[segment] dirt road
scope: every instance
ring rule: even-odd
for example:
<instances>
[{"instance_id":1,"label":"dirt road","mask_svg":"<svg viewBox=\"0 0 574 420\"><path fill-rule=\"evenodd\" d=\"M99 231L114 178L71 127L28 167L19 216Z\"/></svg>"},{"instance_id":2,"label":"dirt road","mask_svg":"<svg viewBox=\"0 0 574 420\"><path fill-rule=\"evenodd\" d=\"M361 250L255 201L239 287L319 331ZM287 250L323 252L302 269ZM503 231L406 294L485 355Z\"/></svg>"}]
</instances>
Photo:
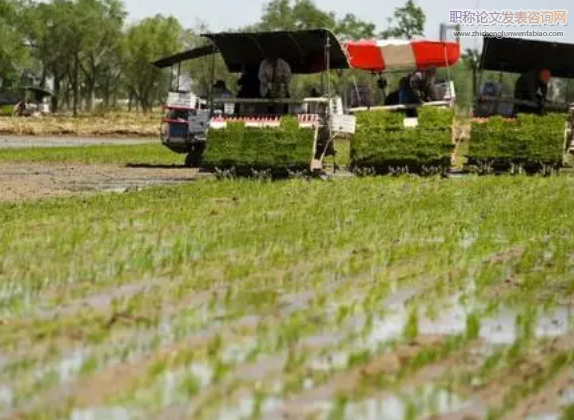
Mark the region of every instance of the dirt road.
<instances>
[{"instance_id":1,"label":"dirt road","mask_svg":"<svg viewBox=\"0 0 574 420\"><path fill-rule=\"evenodd\" d=\"M139 188L160 185L189 182L209 174L199 174L197 170L180 166L150 167L129 167L117 165L93 165L50 163L0 163L0 202L10 202L42 198L103 192L123 192Z\"/></svg>"},{"instance_id":2,"label":"dirt road","mask_svg":"<svg viewBox=\"0 0 574 420\"><path fill-rule=\"evenodd\" d=\"M134 139L136 138L112 138L68 137L63 136L59 137L44 137L22 136L6 136L0 135L0 149L24 148L37 147L73 147L99 145L132 145L147 144L159 142L159 140L154 138Z\"/></svg>"}]
</instances>

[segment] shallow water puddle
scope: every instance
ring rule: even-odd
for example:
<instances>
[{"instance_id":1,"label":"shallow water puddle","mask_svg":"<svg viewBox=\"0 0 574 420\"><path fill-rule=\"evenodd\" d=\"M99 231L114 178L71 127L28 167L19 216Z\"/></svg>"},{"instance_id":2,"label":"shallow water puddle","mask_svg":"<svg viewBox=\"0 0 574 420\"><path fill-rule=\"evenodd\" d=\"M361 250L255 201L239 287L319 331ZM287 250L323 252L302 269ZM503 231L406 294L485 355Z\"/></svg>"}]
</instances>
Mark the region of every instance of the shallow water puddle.
<instances>
[{"instance_id":1,"label":"shallow water puddle","mask_svg":"<svg viewBox=\"0 0 574 420\"><path fill-rule=\"evenodd\" d=\"M243 363L251 352L257 348L259 344L255 337L247 337L240 340L242 341L228 344L222 349L221 359L227 363Z\"/></svg>"},{"instance_id":2,"label":"shallow water puddle","mask_svg":"<svg viewBox=\"0 0 574 420\"><path fill-rule=\"evenodd\" d=\"M333 369L337 370L346 368L348 364L350 356L350 353L347 352L337 351L324 356L315 358L310 361L308 365L310 369L316 370L320 370L329 371Z\"/></svg>"},{"instance_id":3,"label":"shallow water puddle","mask_svg":"<svg viewBox=\"0 0 574 420\"><path fill-rule=\"evenodd\" d=\"M12 390L7 386L5 385L0 385L0 409L4 410L8 410L12 408L14 397Z\"/></svg>"},{"instance_id":4,"label":"shallow water puddle","mask_svg":"<svg viewBox=\"0 0 574 420\"><path fill-rule=\"evenodd\" d=\"M58 366L58 370L60 381L64 382L74 377L81 369L88 356L88 351L84 349L77 349L68 357L62 359Z\"/></svg>"},{"instance_id":5,"label":"shallow water puddle","mask_svg":"<svg viewBox=\"0 0 574 420\"><path fill-rule=\"evenodd\" d=\"M208 362L202 363L193 363L189 366L189 370L195 377L199 379L202 387L207 387L211 382L213 378L213 369Z\"/></svg>"},{"instance_id":6,"label":"shallow water puddle","mask_svg":"<svg viewBox=\"0 0 574 420\"><path fill-rule=\"evenodd\" d=\"M574 387L569 387L561 392L560 397L560 404L564 406L566 406L574 404Z\"/></svg>"},{"instance_id":7,"label":"shallow water puddle","mask_svg":"<svg viewBox=\"0 0 574 420\"><path fill-rule=\"evenodd\" d=\"M525 418L525 420L561 420L561 414L555 413L544 413L542 414L530 415Z\"/></svg>"},{"instance_id":8,"label":"shallow water puddle","mask_svg":"<svg viewBox=\"0 0 574 420\"><path fill-rule=\"evenodd\" d=\"M442 303L438 303L432 308L422 304L416 309L418 333L422 335L445 335L464 334L468 327L469 315L474 314L480 326L479 337L492 344L513 344L518 337L517 323L521 314L525 313L527 308L517 308L503 307L492 313L487 313L485 304L477 304L466 298L466 295L457 295ZM407 309L406 301L415 294L416 290L404 290L396 293L390 298L385 301L384 309L388 312L382 316L378 315L374 317L371 330L365 340L364 344L368 349L376 350L377 346L401 336L408 324L411 309ZM536 338L545 338L561 336L573 331L574 309L564 306L557 306L547 311L537 310L535 327L533 333ZM434 312L434 316L430 316L429 312Z\"/></svg>"},{"instance_id":9,"label":"shallow water puddle","mask_svg":"<svg viewBox=\"0 0 574 420\"><path fill-rule=\"evenodd\" d=\"M267 420L282 418L304 418L311 413L316 413L317 417L311 417L323 420L328 420L336 413L343 414L343 418L358 420L402 420L407 418L414 419L425 418L435 415L442 415L465 408L469 403L461 399L447 390L439 388L432 384L407 389L404 393L386 393L363 400L342 402L335 399L329 400L314 400L286 402L278 406L275 411L263 418ZM290 415L279 417L281 413Z\"/></svg>"},{"instance_id":10,"label":"shallow water puddle","mask_svg":"<svg viewBox=\"0 0 574 420\"><path fill-rule=\"evenodd\" d=\"M79 410L74 410L71 415L69 419L72 420L129 420L136 417L131 415L127 409L123 407L98 407L94 408L91 408Z\"/></svg>"},{"instance_id":11,"label":"shallow water puddle","mask_svg":"<svg viewBox=\"0 0 574 420\"><path fill-rule=\"evenodd\" d=\"M373 398L359 402L350 404L345 409L345 418L360 420L402 420L408 418L414 419L423 418L430 416L442 415L465 408L467 404L465 401L445 390L436 389L430 385L422 389L416 394L406 396L392 395L381 398Z\"/></svg>"}]
</instances>

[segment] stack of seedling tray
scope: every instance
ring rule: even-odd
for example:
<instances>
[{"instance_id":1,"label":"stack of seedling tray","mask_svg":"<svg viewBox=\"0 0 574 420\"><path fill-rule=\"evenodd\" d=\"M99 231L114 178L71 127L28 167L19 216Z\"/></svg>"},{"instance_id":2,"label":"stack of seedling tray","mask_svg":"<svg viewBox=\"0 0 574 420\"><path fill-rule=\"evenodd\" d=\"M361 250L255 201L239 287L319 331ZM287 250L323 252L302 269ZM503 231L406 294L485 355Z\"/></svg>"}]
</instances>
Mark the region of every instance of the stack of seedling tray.
<instances>
[{"instance_id":1,"label":"stack of seedling tray","mask_svg":"<svg viewBox=\"0 0 574 420\"><path fill-rule=\"evenodd\" d=\"M206 169L215 170L233 170L237 174L250 174L256 171L268 171L274 174L284 174L290 171L304 171L309 169L313 154L313 149L316 129L310 128L301 128L296 117L282 117L279 127L247 127L244 122L228 122L226 128L208 129L206 149L203 158L203 165Z\"/></svg>"},{"instance_id":2,"label":"stack of seedling tray","mask_svg":"<svg viewBox=\"0 0 574 420\"><path fill-rule=\"evenodd\" d=\"M530 173L556 171L563 165L566 154L565 124L568 116L562 113L551 113L543 116L522 114L513 119L498 116L485 119L475 119L472 123L467 165L482 173L507 172L525 171Z\"/></svg>"},{"instance_id":3,"label":"stack of seedling tray","mask_svg":"<svg viewBox=\"0 0 574 420\"><path fill-rule=\"evenodd\" d=\"M357 128L351 144L351 168L358 173L379 173L407 172L424 174L444 172L450 170L455 145L453 141L452 129L454 117L454 111L450 108L421 107L417 110L418 114L418 127L404 127L405 113L401 111L379 110L357 112Z\"/></svg>"}]
</instances>

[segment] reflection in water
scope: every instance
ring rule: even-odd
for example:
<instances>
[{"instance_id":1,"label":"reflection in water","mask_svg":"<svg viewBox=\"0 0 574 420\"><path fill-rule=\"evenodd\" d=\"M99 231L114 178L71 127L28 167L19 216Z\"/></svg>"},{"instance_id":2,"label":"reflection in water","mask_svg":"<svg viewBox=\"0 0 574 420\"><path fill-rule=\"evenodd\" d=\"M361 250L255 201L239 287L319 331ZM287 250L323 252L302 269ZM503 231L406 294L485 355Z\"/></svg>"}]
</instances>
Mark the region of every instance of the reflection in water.
<instances>
[{"instance_id":1,"label":"reflection in water","mask_svg":"<svg viewBox=\"0 0 574 420\"><path fill-rule=\"evenodd\" d=\"M201 384L201 387L206 387L211 383L213 376L213 369L208 363L204 362L205 363L194 363L189 366L190 372L197 378L198 378Z\"/></svg>"},{"instance_id":2,"label":"reflection in water","mask_svg":"<svg viewBox=\"0 0 574 420\"><path fill-rule=\"evenodd\" d=\"M566 406L573 405L574 403L574 387L569 387L561 392L560 399L560 403L562 406Z\"/></svg>"},{"instance_id":3,"label":"reflection in water","mask_svg":"<svg viewBox=\"0 0 574 420\"><path fill-rule=\"evenodd\" d=\"M13 403L14 396L11 390L8 386L4 385L0 385L0 409L6 410L11 408Z\"/></svg>"},{"instance_id":4,"label":"reflection in water","mask_svg":"<svg viewBox=\"0 0 574 420\"><path fill-rule=\"evenodd\" d=\"M87 351L84 349L76 349L69 357L65 357L59 364L58 369L59 376L61 381L63 382L73 378L79 372L87 358Z\"/></svg>"},{"instance_id":5,"label":"reflection in water","mask_svg":"<svg viewBox=\"0 0 574 420\"><path fill-rule=\"evenodd\" d=\"M101 408L91 408L79 410L74 410L70 416L70 420L131 420L133 417L129 414L128 410L122 407L103 407Z\"/></svg>"},{"instance_id":6,"label":"reflection in water","mask_svg":"<svg viewBox=\"0 0 574 420\"><path fill-rule=\"evenodd\" d=\"M543 414L539 414L527 416L525 420L561 420L561 415L556 413L545 413Z\"/></svg>"},{"instance_id":7,"label":"reflection in water","mask_svg":"<svg viewBox=\"0 0 574 420\"><path fill-rule=\"evenodd\" d=\"M443 389L436 388L431 385L427 385L405 396L393 395L387 396L381 399L371 399L349 405L346 410L347 418L361 420L401 420L414 417L419 418L437 415L443 415L453 411L463 409L467 404L455 395Z\"/></svg>"},{"instance_id":8,"label":"reflection in water","mask_svg":"<svg viewBox=\"0 0 574 420\"><path fill-rule=\"evenodd\" d=\"M417 306L418 320L418 332L422 335L443 335L464 334L467 328L468 316L473 313L478 316L480 323L479 337L492 344L511 344L518 338L517 323L518 317L529 309L504 307L488 315L486 305L476 305L465 297L473 293L470 289L464 295L457 295L445 302L434 307L423 305ZM366 340L365 345L369 348L375 350L378 345L400 337L406 327L409 317L409 310L405 302L412 291L400 291L386 301L393 304L385 307L388 312L383 316L378 316L374 318L372 329ZM572 330L573 313L570 307L558 306L549 311L538 311L534 335L538 338L556 337L566 334ZM426 314L432 308L438 315L431 317Z\"/></svg>"}]
</instances>

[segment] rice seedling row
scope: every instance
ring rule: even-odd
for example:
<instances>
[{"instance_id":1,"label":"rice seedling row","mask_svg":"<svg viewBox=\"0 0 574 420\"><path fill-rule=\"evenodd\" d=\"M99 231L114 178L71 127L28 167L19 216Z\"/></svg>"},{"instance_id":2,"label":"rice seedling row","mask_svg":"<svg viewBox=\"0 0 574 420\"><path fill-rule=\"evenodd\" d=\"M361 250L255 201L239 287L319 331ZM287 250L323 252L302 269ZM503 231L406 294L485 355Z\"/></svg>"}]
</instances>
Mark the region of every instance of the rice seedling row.
<instances>
[{"instance_id":1,"label":"rice seedling row","mask_svg":"<svg viewBox=\"0 0 574 420\"><path fill-rule=\"evenodd\" d=\"M347 418L377 411L373 399L397 405L407 418L456 411L461 405L444 403L447 394L467 404L469 396L455 392L479 381L487 387L506 376L510 379L499 401L489 398L479 401L484 410L504 415L557 379L572 364L563 347L549 347L548 340L566 340L571 331L568 303L572 300L571 274L572 220L568 215L574 185L567 178L469 178L456 183L440 179L372 179L367 177L330 183L294 180L284 182L203 180L189 185L157 188L115 196L58 199L24 204L0 204L0 402L5 413L27 412L26 418L77 418L81 413L113 418L127 413L127 417L169 418L170 413L227 418L271 418L285 411L335 418ZM517 385L516 360L532 360L543 357L533 381Z\"/></svg>"}]
</instances>

